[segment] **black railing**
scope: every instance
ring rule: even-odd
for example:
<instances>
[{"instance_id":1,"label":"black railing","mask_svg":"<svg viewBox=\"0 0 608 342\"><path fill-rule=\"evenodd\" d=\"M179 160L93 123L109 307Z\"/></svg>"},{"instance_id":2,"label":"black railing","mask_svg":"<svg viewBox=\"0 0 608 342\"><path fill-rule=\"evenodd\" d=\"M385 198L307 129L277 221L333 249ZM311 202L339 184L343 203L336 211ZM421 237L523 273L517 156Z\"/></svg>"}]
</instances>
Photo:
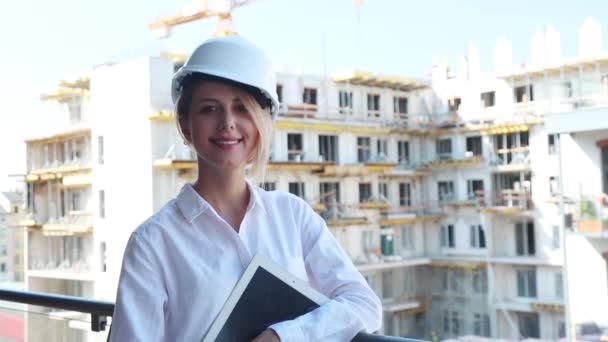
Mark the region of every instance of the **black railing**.
<instances>
[{"instance_id":1,"label":"black railing","mask_svg":"<svg viewBox=\"0 0 608 342\"><path fill-rule=\"evenodd\" d=\"M113 316L114 307L114 303L88 299L78 297L38 292L21 291L15 290L0 289L0 300L53 308L87 313L91 315L91 330L97 332L105 330L107 322L107 317Z\"/></svg>"},{"instance_id":2,"label":"black railing","mask_svg":"<svg viewBox=\"0 0 608 342\"><path fill-rule=\"evenodd\" d=\"M114 303L77 297L39 292L21 291L16 290L0 289L0 300L52 308L74 311L91 314L91 330L97 332L106 330L107 321L107 317L112 317L114 309ZM398 337L369 334L360 333L352 340L356 342L416 342L421 340L410 339Z\"/></svg>"}]
</instances>

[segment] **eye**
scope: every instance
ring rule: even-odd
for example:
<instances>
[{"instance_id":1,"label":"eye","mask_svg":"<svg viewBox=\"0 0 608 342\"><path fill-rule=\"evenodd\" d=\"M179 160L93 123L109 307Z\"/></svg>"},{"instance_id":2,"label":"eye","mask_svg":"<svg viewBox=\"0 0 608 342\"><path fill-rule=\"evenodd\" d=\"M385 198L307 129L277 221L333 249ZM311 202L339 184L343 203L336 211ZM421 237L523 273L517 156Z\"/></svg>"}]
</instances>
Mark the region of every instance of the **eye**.
<instances>
[{"instance_id":1,"label":"eye","mask_svg":"<svg viewBox=\"0 0 608 342\"><path fill-rule=\"evenodd\" d=\"M201 107L199 111L201 113L208 113L215 112L218 110L218 106L212 105L205 105Z\"/></svg>"},{"instance_id":2,"label":"eye","mask_svg":"<svg viewBox=\"0 0 608 342\"><path fill-rule=\"evenodd\" d=\"M244 104L237 104L234 106L234 110L237 112L242 113L246 113L248 112L247 109Z\"/></svg>"}]
</instances>

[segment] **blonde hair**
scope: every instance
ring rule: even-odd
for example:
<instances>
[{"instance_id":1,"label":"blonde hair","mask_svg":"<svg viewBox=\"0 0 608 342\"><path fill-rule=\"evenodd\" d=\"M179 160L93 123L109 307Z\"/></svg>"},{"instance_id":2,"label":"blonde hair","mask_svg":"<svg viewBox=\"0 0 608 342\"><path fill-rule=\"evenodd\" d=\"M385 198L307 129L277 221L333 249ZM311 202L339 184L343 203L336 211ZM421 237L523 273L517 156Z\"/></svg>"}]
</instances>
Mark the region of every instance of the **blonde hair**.
<instances>
[{"instance_id":1,"label":"blonde hair","mask_svg":"<svg viewBox=\"0 0 608 342\"><path fill-rule=\"evenodd\" d=\"M242 102L245 107L253 118L253 121L258 131L258 142L248 162L250 162L252 166L251 173L251 178L258 184L263 182L265 178L266 170L270 155L270 146L272 138L272 119L269 109L263 109L255 99L250 95L243 91Z\"/></svg>"},{"instance_id":2,"label":"blonde hair","mask_svg":"<svg viewBox=\"0 0 608 342\"><path fill-rule=\"evenodd\" d=\"M270 155L270 146L272 138L272 119L269 106L264 109L250 93L240 87L237 86L240 99L247 110L252 117L254 124L258 132L258 140L255 148L249 157L247 163L251 165L250 176L256 184L260 184L264 181L268 162ZM175 103L175 121L179 132L185 144L196 153L191 143L185 136L179 123L180 119L187 119L189 110L192 100L194 85L184 88L181 94Z\"/></svg>"}]
</instances>

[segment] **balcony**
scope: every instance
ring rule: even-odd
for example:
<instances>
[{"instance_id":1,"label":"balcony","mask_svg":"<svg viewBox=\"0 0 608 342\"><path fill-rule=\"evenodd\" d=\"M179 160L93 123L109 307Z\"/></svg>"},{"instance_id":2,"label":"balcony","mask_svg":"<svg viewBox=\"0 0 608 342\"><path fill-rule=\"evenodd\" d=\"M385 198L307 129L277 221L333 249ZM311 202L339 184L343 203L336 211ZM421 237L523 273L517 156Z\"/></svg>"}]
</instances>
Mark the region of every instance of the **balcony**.
<instances>
[{"instance_id":1,"label":"balcony","mask_svg":"<svg viewBox=\"0 0 608 342\"><path fill-rule=\"evenodd\" d=\"M545 113L550 110L550 102L545 100L527 100L526 98L522 98L520 102L516 102L512 104L512 109L513 113L520 114L530 114L536 116L541 116Z\"/></svg>"},{"instance_id":2,"label":"balcony","mask_svg":"<svg viewBox=\"0 0 608 342\"><path fill-rule=\"evenodd\" d=\"M344 70L334 73L332 76L333 81L339 84L343 84L374 87L393 89L403 91L411 91L429 88L430 85L428 81L414 78L395 75L389 75L375 74L366 71L350 69L352 70Z\"/></svg>"},{"instance_id":3,"label":"balcony","mask_svg":"<svg viewBox=\"0 0 608 342\"><path fill-rule=\"evenodd\" d=\"M40 98L44 101L56 101L60 103L66 103L71 101L75 98L84 97L88 97L89 93L88 89L76 88L60 87L54 91L46 94L42 94Z\"/></svg>"},{"instance_id":4,"label":"balcony","mask_svg":"<svg viewBox=\"0 0 608 342\"><path fill-rule=\"evenodd\" d=\"M51 218L41 226L43 235L50 236L64 236L87 235L93 233L93 220L92 213L81 211L73 211L67 216L56 218Z\"/></svg>"},{"instance_id":5,"label":"balcony","mask_svg":"<svg viewBox=\"0 0 608 342\"><path fill-rule=\"evenodd\" d=\"M292 171L305 171L319 173L323 173L326 169L330 174L335 161L324 161L322 156L317 153L304 150L300 147L295 147L287 151L287 159L277 153L273 153L267 167L268 170Z\"/></svg>"},{"instance_id":6,"label":"balcony","mask_svg":"<svg viewBox=\"0 0 608 342\"><path fill-rule=\"evenodd\" d=\"M281 105L275 125L276 128L304 130L308 129L318 131L339 133L347 130L356 134L382 134L393 133L412 134L421 133L425 128L428 115L420 114L397 113L387 110L372 110L362 107L355 108L351 107L331 107L308 104Z\"/></svg>"},{"instance_id":7,"label":"balcony","mask_svg":"<svg viewBox=\"0 0 608 342\"><path fill-rule=\"evenodd\" d=\"M175 170L180 172L180 174L186 174L196 169L197 165L197 161L192 151L184 146L175 144L172 144L161 158L154 160L153 165L155 168L169 170Z\"/></svg>"},{"instance_id":8,"label":"balcony","mask_svg":"<svg viewBox=\"0 0 608 342\"><path fill-rule=\"evenodd\" d=\"M475 155L471 152L467 152L461 155L455 154L448 154L438 155L436 159L430 162L430 166L434 168L455 167L472 165L483 164L484 160L483 156Z\"/></svg>"},{"instance_id":9,"label":"balcony","mask_svg":"<svg viewBox=\"0 0 608 342\"><path fill-rule=\"evenodd\" d=\"M476 192L476 203L480 208L480 212L487 213L509 215L516 215L528 213L532 208L532 196L527 190L503 189L496 192L484 192L482 191Z\"/></svg>"},{"instance_id":10,"label":"balcony","mask_svg":"<svg viewBox=\"0 0 608 342\"><path fill-rule=\"evenodd\" d=\"M417 116L416 119L416 126L426 129L428 134L432 136L444 135L447 134L454 133L459 130L463 130L466 131L469 126L460 116L456 111L450 111L448 112Z\"/></svg>"},{"instance_id":11,"label":"balcony","mask_svg":"<svg viewBox=\"0 0 608 342\"><path fill-rule=\"evenodd\" d=\"M309 119L313 119L317 117L318 107L316 104L303 103L301 104L293 104L282 107L279 111L279 116L287 117L292 118Z\"/></svg>"},{"instance_id":12,"label":"balcony","mask_svg":"<svg viewBox=\"0 0 608 342\"><path fill-rule=\"evenodd\" d=\"M346 111L342 108L324 108L320 112L316 105L304 105L291 105L280 111L277 119L274 125L276 129L301 130L311 130L320 132L337 133L348 131L357 134L387 134L391 132L392 128L387 124L390 121L382 118L368 118L363 115L363 111L359 110Z\"/></svg>"},{"instance_id":13,"label":"balcony","mask_svg":"<svg viewBox=\"0 0 608 342\"><path fill-rule=\"evenodd\" d=\"M56 180L60 180L65 177L70 176L77 176L75 177L68 177L66 184L67 186L90 185L91 181L91 161L86 159L76 159L68 161L62 162L57 161L50 163L45 163L38 168L34 168L29 171L24 180L29 183L49 181Z\"/></svg>"},{"instance_id":14,"label":"balcony","mask_svg":"<svg viewBox=\"0 0 608 342\"><path fill-rule=\"evenodd\" d=\"M564 97L556 99L551 99L551 112L562 111L574 111L592 109L597 108L608 107L608 87L605 83L604 85L596 84L597 89L581 95L572 97Z\"/></svg>"},{"instance_id":15,"label":"balcony","mask_svg":"<svg viewBox=\"0 0 608 342\"><path fill-rule=\"evenodd\" d=\"M563 301L554 301L542 300L542 301L535 297L528 298L518 297L513 298L507 298L500 300L494 304L496 309L501 310L523 312L542 312L563 314L565 310L565 306Z\"/></svg>"},{"instance_id":16,"label":"balcony","mask_svg":"<svg viewBox=\"0 0 608 342\"><path fill-rule=\"evenodd\" d=\"M386 200L373 198L369 198L369 199L365 201L358 204L358 208L364 210L383 210L390 209L390 203Z\"/></svg>"},{"instance_id":17,"label":"balcony","mask_svg":"<svg viewBox=\"0 0 608 342\"><path fill-rule=\"evenodd\" d=\"M325 204L321 207L317 205L321 210L320 214L325 220L329 227L335 227L356 226L367 225L371 223L366 215L359 209L358 204L343 204L338 203L334 204Z\"/></svg>"},{"instance_id":18,"label":"balcony","mask_svg":"<svg viewBox=\"0 0 608 342\"><path fill-rule=\"evenodd\" d=\"M354 176L358 177L367 175L371 172L364 166L359 164L345 165L336 165L332 162L324 162L320 170L313 170L314 174L321 177L345 177Z\"/></svg>"},{"instance_id":19,"label":"balcony","mask_svg":"<svg viewBox=\"0 0 608 342\"><path fill-rule=\"evenodd\" d=\"M513 112L519 115L526 114L533 115L537 117L547 116L548 117L556 113L571 112L591 110L608 106L608 91L604 91L600 90L587 94L579 96L559 96L550 98L531 101L525 101L512 104Z\"/></svg>"},{"instance_id":20,"label":"balcony","mask_svg":"<svg viewBox=\"0 0 608 342\"><path fill-rule=\"evenodd\" d=\"M592 195L582 196L571 204L568 204L569 210L573 215L574 225L576 232L590 237L608 237L608 196L604 194L599 195Z\"/></svg>"},{"instance_id":21,"label":"balcony","mask_svg":"<svg viewBox=\"0 0 608 342\"><path fill-rule=\"evenodd\" d=\"M69 100L76 96L87 96L89 92L90 86L90 76L84 76L77 79L67 80L61 80L58 87L55 92L47 94L43 94L40 98L45 101L51 100L60 101L65 100Z\"/></svg>"},{"instance_id":22,"label":"balcony","mask_svg":"<svg viewBox=\"0 0 608 342\"><path fill-rule=\"evenodd\" d=\"M454 257L448 257L444 256L439 258L432 258L430 261L430 266L434 268L442 268L459 270L468 271L473 271L484 268L488 264L484 261L479 261L479 258Z\"/></svg>"},{"instance_id":23,"label":"balcony","mask_svg":"<svg viewBox=\"0 0 608 342\"><path fill-rule=\"evenodd\" d=\"M28 268L26 273L27 277L32 277L52 279L87 281L94 281L99 277L94 274L92 243L92 237L74 236L46 236L37 234L28 236L28 244L29 248L28 257Z\"/></svg>"},{"instance_id":24,"label":"balcony","mask_svg":"<svg viewBox=\"0 0 608 342\"><path fill-rule=\"evenodd\" d=\"M463 198L459 197L456 193L452 192L440 192L438 195L439 200L438 201L438 206L442 208L447 207L452 207L456 208L465 207L479 207L480 203L477 197L469 195L467 198Z\"/></svg>"},{"instance_id":25,"label":"balcony","mask_svg":"<svg viewBox=\"0 0 608 342\"><path fill-rule=\"evenodd\" d=\"M365 108L345 108L319 107L315 105L301 104L303 105L289 105L281 110L278 115L278 119L275 124L275 128L302 130L312 130L324 132L340 133L346 130L356 134L386 134L391 133L437 135L459 132L465 132L487 130L491 127L496 128L502 128L502 126L493 126L485 124L480 124L479 120L468 122L463 121L456 113L434 115L422 113L399 113L383 110L369 110ZM514 126L521 130L527 130L528 126L523 124ZM512 125L507 129L513 131Z\"/></svg>"},{"instance_id":26,"label":"balcony","mask_svg":"<svg viewBox=\"0 0 608 342\"><path fill-rule=\"evenodd\" d=\"M392 206L391 208L382 210L379 225L384 226L395 226L418 222L430 222L437 221L446 215L443 212L437 204L438 203L430 203L423 205Z\"/></svg>"},{"instance_id":27,"label":"balcony","mask_svg":"<svg viewBox=\"0 0 608 342\"><path fill-rule=\"evenodd\" d=\"M514 265L527 266L542 266L559 267L563 267L563 262L561 258L557 257L549 258L551 257L543 257L536 254L529 254L517 255L513 253L500 253L501 255L494 256L487 259L490 262L496 265L507 265L511 267Z\"/></svg>"},{"instance_id":28,"label":"balcony","mask_svg":"<svg viewBox=\"0 0 608 342\"><path fill-rule=\"evenodd\" d=\"M525 171L529 170L531 161L530 157L529 146L525 146L519 147L495 150L490 159L490 164L495 172L502 172Z\"/></svg>"},{"instance_id":29,"label":"balcony","mask_svg":"<svg viewBox=\"0 0 608 342\"><path fill-rule=\"evenodd\" d=\"M88 121L88 112L87 108L88 104L90 80L89 77L84 77L79 79L70 81L62 80L57 88L48 93L40 95L40 99L43 101L54 101L58 103L66 112L60 114L67 114L64 121L62 116L57 122L59 127L68 126L72 126L74 127L81 126Z\"/></svg>"},{"instance_id":30,"label":"balcony","mask_svg":"<svg viewBox=\"0 0 608 342\"><path fill-rule=\"evenodd\" d=\"M398 296L391 298L382 300L383 307L385 312L389 312L395 314L415 314L425 312L429 309L430 303L430 298L423 294L410 293L404 292Z\"/></svg>"},{"instance_id":31,"label":"balcony","mask_svg":"<svg viewBox=\"0 0 608 342\"><path fill-rule=\"evenodd\" d=\"M545 125L548 133L560 133L583 132L598 130L603 129L608 129L608 124L605 120L606 115L606 111L608 107L608 92L603 97L601 102L596 102L595 106L584 106L585 101L579 102L579 105L573 105L548 113L545 117L546 124Z\"/></svg>"},{"instance_id":32,"label":"balcony","mask_svg":"<svg viewBox=\"0 0 608 342\"><path fill-rule=\"evenodd\" d=\"M30 257L29 264L30 269L27 271L37 271L41 270L50 271L57 271L75 273L85 273L91 271L91 265L84 257L59 256L46 258L42 257ZM78 250L73 250L67 251L76 255L80 255L84 254L83 248Z\"/></svg>"},{"instance_id":33,"label":"balcony","mask_svg":"<svg viewBox=\"0 0 608 342\"><path fill-rule=\"evenodd\" d=\"M90 264L91 263L84 259L73 259L69 258L65 259L53 259L33 258L30 262L30 269L27 270L27 276L32 277L52 279L56 279L93 282L97 280L98 276L93 272Z\"/></svg>"},{"instance_id":34,"label":"balcony","mask_svg":"<svg viewBox=\"0 0 608 342\"><path fill-rule=\"evenodd\" d=\"M414 227L407 228L410 233L409 240L405 246L403 242L404 234L391 227L383 226L380 230L380 242L379 246L372 244L367 244L354 259L354 261L359 271L363 273L374 273L379 271L400 269L426 265L430 264L430 260L425 254L423 245L415 245L414 240Z\"/></svg>"},{"instance_id":35,"label":"balcony","mask_svg":"<svg viewBox=\"0 0 608 342\"><path fill-rule=\"evenodd\" d=\"M394 169L398 164L388 159L386 155L381 154L375 158L364 163L366 169L371 172L379 172L383 173Z\"/></svg>"},{"instance_id":36,"label":"balcony","mask_svg":"<svg viewBox=\"0 0 608 342\"><path fill-rule=\"evenodd\" d=\"M42 222L44 222L44 218L40 215L29 212L25 214L25 216L18 222L18 226L19 226L30 229L39 228L41 227Z\"/></svg>"},{"instance_id":37,"label":"balcony","mask_svg":"<svg viewBox=\"0 0 608 342\"><path fill-rule=\"evenodd\" d=\"M358 270L362 273L367 273L385 270L428 265L430 262L429 258L422 256L401 257L399 260L393 258L389 260L382 258L380 251L372 250L374 251L368 251L366 258L358 258L355 262Z\"/></svg>"},{"instance_id":38,"label":"balcony","mask_svg":"<svg viewBox=\"0 0 608 342\"><path fill-rule=\"evenodd\" d=\"M385 178L403 178L420 177L428 175L431 173L431 168L429 167L429 163L418 163L408 160L403 160L397 164L394 168L385 171L380 175Z\"/></svg>"}]
</instances>

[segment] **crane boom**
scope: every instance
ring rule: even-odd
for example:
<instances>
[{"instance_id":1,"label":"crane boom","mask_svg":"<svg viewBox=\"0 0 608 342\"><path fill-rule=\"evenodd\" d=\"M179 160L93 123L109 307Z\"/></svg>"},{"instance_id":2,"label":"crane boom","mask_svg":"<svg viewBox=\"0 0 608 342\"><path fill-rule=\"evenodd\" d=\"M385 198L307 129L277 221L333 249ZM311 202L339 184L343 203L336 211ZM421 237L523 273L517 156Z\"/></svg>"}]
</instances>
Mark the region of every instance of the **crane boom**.
<instances>
[{"instance_id":1,"label":"crane boom","mask_svg":"<svg viewBox=\"0 0 608 342\"><path fill-rule=\"evenodd\" d=\"M218 0L214 1L196 0L185 6L180 14L160 17L151 22L148 26L149 30L160 32L160 37L164 38L170 35L170 31L172 27L187 23L212 17L218 17L218 22L213 36L237 35L236 31L232 27L232 18L231 14L233 10L244 5L251 3L256 0Z\"/></svg>"}]
</instances>

